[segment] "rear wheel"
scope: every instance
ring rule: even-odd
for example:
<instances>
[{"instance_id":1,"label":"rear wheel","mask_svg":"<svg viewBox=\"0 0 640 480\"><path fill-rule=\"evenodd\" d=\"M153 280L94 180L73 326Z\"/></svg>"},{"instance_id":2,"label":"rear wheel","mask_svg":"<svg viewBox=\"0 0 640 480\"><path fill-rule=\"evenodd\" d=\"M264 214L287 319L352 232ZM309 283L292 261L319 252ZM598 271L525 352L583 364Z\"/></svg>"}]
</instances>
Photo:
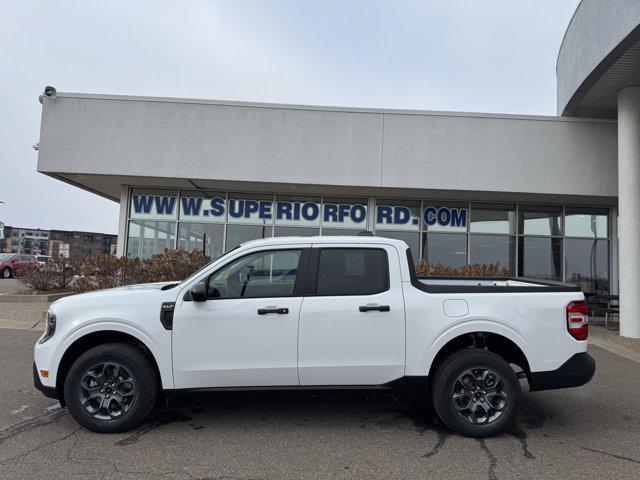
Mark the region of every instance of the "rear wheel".
<instances>
[{"instance_id":1,"label":"rear wheel","mask_svg":"<svg viewBox=\"0 0 640 480\"><path fill-rule=\"evenodd\" d=\"M65 380L64 393L69 411L77 422L84 427L95 432L122 432L135 427L145 419L155 404L158 387L156 375L152 365L142 352L129 344L113 343L98 346L82 354L74 363L70 369Z\"/></svg>"},{"instance_id":2,"label":"rear wheel","mask_svg":"<svg viewBox=\"0 0 640 480\"><path fill-rule=\"evenodd\" d=\"M2 271L2 278L7 279L11 278L12 276L12 271L9 267L5 267Z\"/></svg>"},{"instance_id":3,"label":"rear wheel","mask_svg":"<svg viewBox=\"0 0 640 480\"><path fill-rule=\"evenodd\" d=\"M451 429L463 435L474 437L485 437L497 434L512 425L519 410L521 391L518 379L510 365L501 357L491 352L479 349L465 349L453 353L444 359L435 374L432 389L434 407L441 420Z\"/></svg>"}]
</instances>

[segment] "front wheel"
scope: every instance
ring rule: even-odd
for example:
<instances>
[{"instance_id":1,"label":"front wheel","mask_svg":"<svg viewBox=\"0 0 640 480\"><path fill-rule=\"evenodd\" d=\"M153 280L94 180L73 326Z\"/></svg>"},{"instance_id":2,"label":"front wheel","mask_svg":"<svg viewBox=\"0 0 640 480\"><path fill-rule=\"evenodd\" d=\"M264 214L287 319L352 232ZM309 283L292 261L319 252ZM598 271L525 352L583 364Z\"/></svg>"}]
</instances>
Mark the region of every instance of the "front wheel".
<instances>
[{"instance_id":1,"label":"front wheel","mask_svg":"<svg viewBox=\"0 0 640 480\"><path fill-rule=\"evenodd\" d=\"M439 417L448 427L462 435L479 438L495 435L512 425L519 410L521 390L517 377L510 365L498 355L488 351L479 349L465 349L453 353L444 359L436 372L432 386L432 391L434 407Z\"/></svg>"},{"instance_id":2,"label":"front wheel","mask_svg":"<svg viewBox=\"0 0 640 480\"><path fill-rule=\"evenodd\" d=\"M2 271L2 278L7 279L11 278L12 276L12 271L9 267L5 267Z\"/></svg>"},{"instance_id":3,"label":"front wheel","mask_svg":"<svg viewBox=\"0 0 640 480\"><path fill-rule=\"evenodd\" d=\"M145 419L155 404L158 387L156 374L151 364L142 352L130 345L118 343L99 345L84 353L74 362L65 379L64 394L69 411L77 422L84 427L95 432L123 432L136 426Z\"/></svg>"}]
</instances>

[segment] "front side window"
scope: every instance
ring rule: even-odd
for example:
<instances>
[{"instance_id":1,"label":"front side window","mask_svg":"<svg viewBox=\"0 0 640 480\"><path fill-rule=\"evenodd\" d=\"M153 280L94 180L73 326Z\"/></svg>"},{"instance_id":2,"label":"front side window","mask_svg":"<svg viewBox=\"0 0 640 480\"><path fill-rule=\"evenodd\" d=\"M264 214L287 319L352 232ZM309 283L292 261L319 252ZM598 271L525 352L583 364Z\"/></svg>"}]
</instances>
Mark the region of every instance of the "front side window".
<instances>
[{"instance_id":1,"label":"front side window","mask_svg":"<svg viewBox=\"0 0 640 480\"><path fill-rule=\"evenodd\" d=\"M316 295L329 296L356 295L370 295L380 293L388 289L388 264L386 251L382 249L366 249L330 248L320 250L316 291Z\"/></svg>"},{"instance_id":2,"label":"front side window","mask_svg":"<svg viewBox=\"0 0 640 480\"><path fill-rule=\"evenodd\" d=\"M224 299L237 298L285 297L293 295L294 287L300 260L301 250L280 250L259 252L247 255L236 260L211 275L207 282L207 297Z\"/></svg>"}]
</instances>

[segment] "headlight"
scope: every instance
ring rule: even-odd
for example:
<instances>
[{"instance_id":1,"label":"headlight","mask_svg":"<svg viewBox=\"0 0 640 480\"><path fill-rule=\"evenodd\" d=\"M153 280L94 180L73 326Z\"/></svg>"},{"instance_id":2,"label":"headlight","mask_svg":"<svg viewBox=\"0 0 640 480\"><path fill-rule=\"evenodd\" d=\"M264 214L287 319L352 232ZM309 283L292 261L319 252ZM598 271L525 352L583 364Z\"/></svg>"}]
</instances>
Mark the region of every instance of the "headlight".
<instances>
[{"instance_id":1,"label":"headlight","mask_svg":"<svg viewBox=\"0 0 640 480\"><path fill-rule=\"evenodd\" d=\"M43 336L38 343L42 344L51 338L54 334L56 329L56 325L57 321L56 316L53 312L47 310L45 332Z\"/></svg>"}]
</instances>

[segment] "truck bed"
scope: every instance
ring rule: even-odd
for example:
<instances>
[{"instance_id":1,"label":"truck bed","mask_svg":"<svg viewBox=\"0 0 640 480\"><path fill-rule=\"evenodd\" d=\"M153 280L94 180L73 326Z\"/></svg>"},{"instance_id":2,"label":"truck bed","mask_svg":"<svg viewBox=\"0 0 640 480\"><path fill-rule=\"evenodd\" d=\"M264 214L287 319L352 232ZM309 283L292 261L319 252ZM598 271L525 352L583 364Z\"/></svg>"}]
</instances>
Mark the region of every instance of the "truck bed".
<instances>
[{"instance_id":1,"label":"truck bed","mask_svg":"<svg viewBox=\"0 0 640 480\"><path fill-rule=\"evenodd\" d=\"M571 284L560 282L534 279L525 277L489 278L484 277L472 278L448 277L422 277L415 276L412 280L412 284L421 290L431 293L483 293L496 292L507 293L511 292L515 293L532 292L581 292L580 288Z\"/></svg>"}]
</instances>

